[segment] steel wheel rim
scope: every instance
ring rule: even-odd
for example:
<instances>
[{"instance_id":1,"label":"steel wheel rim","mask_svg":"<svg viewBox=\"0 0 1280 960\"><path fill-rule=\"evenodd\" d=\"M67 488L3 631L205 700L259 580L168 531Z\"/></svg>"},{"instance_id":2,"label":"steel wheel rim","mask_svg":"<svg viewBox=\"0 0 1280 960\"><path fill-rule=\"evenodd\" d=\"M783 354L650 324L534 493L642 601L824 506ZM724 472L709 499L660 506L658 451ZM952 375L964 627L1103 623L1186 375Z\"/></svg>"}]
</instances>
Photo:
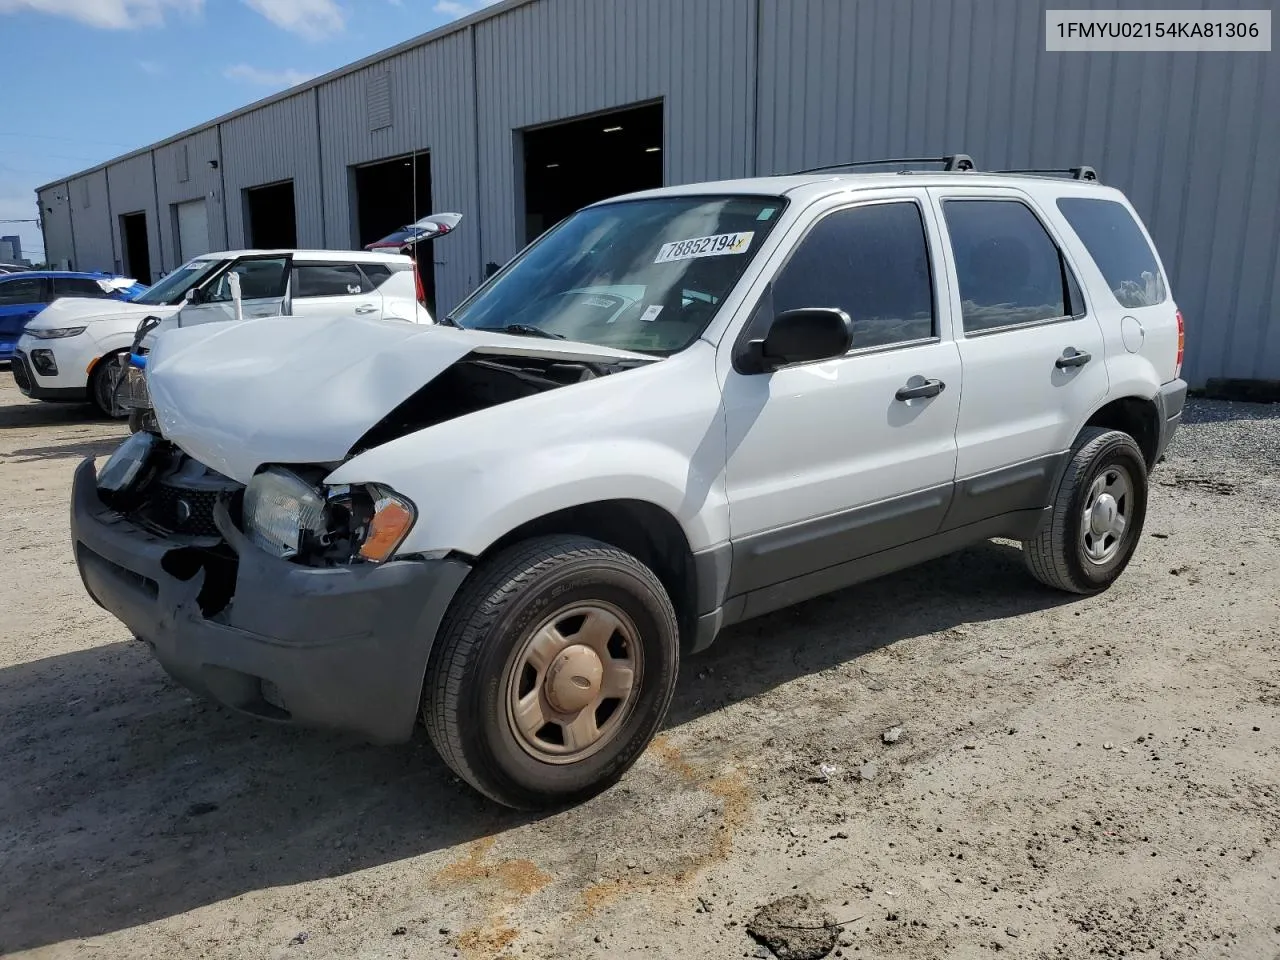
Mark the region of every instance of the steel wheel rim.
<instances>
[{"instance_id":1,"label":"steel wheel rim","mask_svg":"<svg viewBox=\"0 0 1280 960\"><path fill-rule=\"evenodd\" d=\"M556 764L576 763L598 752L615 739L634 710L642 681L643 655L638 630L630 617L617 607L601 600L569 605L545 619L528 634L513 657L507 681L506 712L509 730L524 751L539 761Z\"/></svg>"},{"instance_id":2,"label":"steel wheel rim","mask_svg":"<svg viewBox=\"0 0 1280 960\"><path fill-rule=\"evenodd\" d=\"M1101 470L1089 487L1081 517L1080 540L1083 555L1092 564L1103 565L1113 560L1120 550L1131 522L1134 505L1134 484L1127 469L1114 463Z\"/></svg>"}]
</instances>

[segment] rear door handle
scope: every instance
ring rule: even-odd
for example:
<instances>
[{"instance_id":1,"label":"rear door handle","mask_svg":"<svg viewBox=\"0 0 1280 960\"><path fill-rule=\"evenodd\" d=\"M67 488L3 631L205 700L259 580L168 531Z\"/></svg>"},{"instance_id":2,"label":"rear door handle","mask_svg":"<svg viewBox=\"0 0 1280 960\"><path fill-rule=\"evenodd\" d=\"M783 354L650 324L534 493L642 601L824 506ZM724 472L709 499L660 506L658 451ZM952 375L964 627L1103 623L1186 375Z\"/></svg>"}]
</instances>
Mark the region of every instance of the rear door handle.
<instances>
[{"instance_id":1,"label":"rear door handle","mask_svg":"<svg viewBox=\"0 0 1280 960\"><path fill-rule=\"evenodd\" d=\"M936 379L929 379L917 384L910 384L902 386L896 391L895 399L899 401L937 397L945 388L945 383Z\"/></svg>"},{"instance_id":2,"label":"rear door handle","mask_svg":"<svg viewBox=\"0 0 1280 960\"><path fill-rule=\"evenodd\" d=\"M359 315L370 314L377 311L377 306L370 304L364 304L356 307L354 312Z\"/></svg>"},{"instance_id":3,"label":"rear door handle","mask_svg":"<svg viewBox=\"0 0 1280 960\"><path fill-rule=\"evenodd\" d=\"M1084 351L1078 351L1069 346L1055 362L1055 368L1062 369L1081 367L1091 361L1091 354Z\"/></svg>"}]
</instances>

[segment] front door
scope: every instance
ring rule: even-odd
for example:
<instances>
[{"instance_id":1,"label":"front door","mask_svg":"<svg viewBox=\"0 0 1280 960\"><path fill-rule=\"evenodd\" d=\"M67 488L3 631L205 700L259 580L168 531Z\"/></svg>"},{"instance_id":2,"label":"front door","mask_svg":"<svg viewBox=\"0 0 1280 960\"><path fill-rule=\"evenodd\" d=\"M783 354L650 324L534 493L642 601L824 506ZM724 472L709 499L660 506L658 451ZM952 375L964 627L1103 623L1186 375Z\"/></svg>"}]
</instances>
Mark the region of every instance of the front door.
<instances>
[{"instance_id":1,"label":"front door","mask_svg":"<svg viewBox=\"0 0 1280 960\"><path fill-rule=\"evenodd\" d=\"M182 307L177 316L176 325L183 327L204 323L234 320L234 311L229 274L234 273L240 277L242 311L244 319L279 315L283 309L289 275L290 257L242 257L202 288L198 302L189 302Z\"/></svg>"},{"instance_id":2,"label":"front door","mask_svg":"<svg viewBox=\"0 0 1280 960\"><path fill-rule=\"evenodd\" d=\"M785 581L934 534L941 523L951 495L956 463L955 431L961 395L960 361L950 328L948 308L935 283L936 238L926 226L932 218L924 191L909 191L900 198L841 206L823 213L778 272L765 311L839 307L853 319L853 349L841 358L749 376L727 369L724 378L728 457L726 477L734 555L730 597ZM721 346L722 354L733 351L732 335Z\"/></svg>"},{"instance_id":3,"label":"front door","mask_svg":"<svg viewBox=\"0 0 1280 960\"><path fill-rule=\"evenodd\" d=\"M15 274L7 276L0 275L0 359L9 359L12 355L17 341L21 336L24 328L49 302L49 281L45 278Z\"/></svg>"},{"instance_id":4,"label":"front door","mask_svg":"<svg viewBox=\"0 0 1280 960\"><path fill-rule=\"evenodd\" d=\"M1109 390L1102 331L1095 316L1087 310L1071 265L1041 217L1020 192L985 189L979 197L959 190L933 190L941 222L949 239L948 265L953 277L953 311L959 320L958 345L966 381L957 434L957 499L947 527L958 526L1017 510L1037 509L1049 504L1058 470L1079 429Z\"/></svg>"}]
</instances>

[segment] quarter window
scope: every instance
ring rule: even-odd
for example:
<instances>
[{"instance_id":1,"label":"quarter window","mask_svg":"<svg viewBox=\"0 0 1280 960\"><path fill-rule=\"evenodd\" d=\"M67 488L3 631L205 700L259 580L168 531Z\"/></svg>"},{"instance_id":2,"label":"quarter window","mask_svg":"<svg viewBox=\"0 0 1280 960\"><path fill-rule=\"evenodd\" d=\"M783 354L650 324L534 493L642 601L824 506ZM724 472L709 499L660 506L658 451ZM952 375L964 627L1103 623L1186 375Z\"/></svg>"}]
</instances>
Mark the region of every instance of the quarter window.
<instances>
[{"instance_id":1,"label":"quarter window","mask_svg":"<svg viewBox=\"0 0 1280 960\"><path fill-rule=\"evenodd\" d=\"M1114 201L1081 197L1064 197L1057 201L1058 207L1086 248L1101 272L1118 303L1125 308L1137 308L1159 304L1167 298L1166 285L1151 247L1128 210L1121 204Z\"/></svg>"},{"instance_id":2,"label":"quarter window","mask_svg":"<svg viewBox=\"0 0 1280 960\"><path fill-rule=\"evenodd\" d=\"M948 200L942 205L956 263L964 329L970 333L1061 318L1084 312L1078 291L1065 260L1037 216L1024 204L1015 200Z\"/></svg>"},{"instance_id":3,"label":"quarter window","mask_svg":"<svg viewBox=\"0 0 1280 960\"><path fill-rule=\"evenodd\" d=\"M294 285L293 294L294 298L318 297L351 296L367 292L370 288L359 268L353 264L296 264L294 268Z\"/></svg>"},{"instance_id":4,"label":"quarter window","mask_svg":"<svg viewBox=\"0 0 1280 960\"><path fill-rule=\"evenodd\" d=\"M793 309L835 307L844 310L853 321L853 348L880 347L930 338L935 335L932 281L928 248L919 208L914 202L893 202L855 207L835 212L821 219L805 237L775 280L773 298L774 313Z\"/></svg>"},{"instance_id":5,"label":"quarter window","mask_svg":"<svg viewBox=\"0 0 1280 960\"><path fill-rule=\"evenodd\" d=\"M7 305L18 305L41 302L43 298L43 289L44 281L40 278L20 278L0 282L0 304Z\"/></svg>"}]
</instances>

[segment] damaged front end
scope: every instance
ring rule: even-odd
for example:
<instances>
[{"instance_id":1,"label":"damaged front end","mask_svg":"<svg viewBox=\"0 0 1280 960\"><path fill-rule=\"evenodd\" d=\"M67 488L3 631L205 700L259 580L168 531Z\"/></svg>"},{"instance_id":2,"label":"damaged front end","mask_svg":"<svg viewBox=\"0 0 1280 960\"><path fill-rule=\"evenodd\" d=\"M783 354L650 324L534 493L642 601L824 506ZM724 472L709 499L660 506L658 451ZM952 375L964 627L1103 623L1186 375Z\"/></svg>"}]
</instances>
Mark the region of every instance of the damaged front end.
<instances>
[{"instance_id":1,"label":"damaged front end","mask_svg":"<svg viewBox=\"0 0 1280 960\"><path fill-rule=\"evenodd\" d=\"M321 520L333 526L313 541L298 535L295 549L264 549L264 539L281 528L246 522L247 487L208 469L156 435L144 431L129 438L98 475L91 458L81 464L74 478L71 524L77 565L90 596L151 646L163 667L179 682L234 709L266 719L353 731L379 743L403 740L412 732L432 637L468 566L457 559L368 561L360 557L357 542L368 543L378 508L373 492L342 490L320 507ZM281 497L281 489L267 486L262 501Z\"/></svg>"}]
</instances>

